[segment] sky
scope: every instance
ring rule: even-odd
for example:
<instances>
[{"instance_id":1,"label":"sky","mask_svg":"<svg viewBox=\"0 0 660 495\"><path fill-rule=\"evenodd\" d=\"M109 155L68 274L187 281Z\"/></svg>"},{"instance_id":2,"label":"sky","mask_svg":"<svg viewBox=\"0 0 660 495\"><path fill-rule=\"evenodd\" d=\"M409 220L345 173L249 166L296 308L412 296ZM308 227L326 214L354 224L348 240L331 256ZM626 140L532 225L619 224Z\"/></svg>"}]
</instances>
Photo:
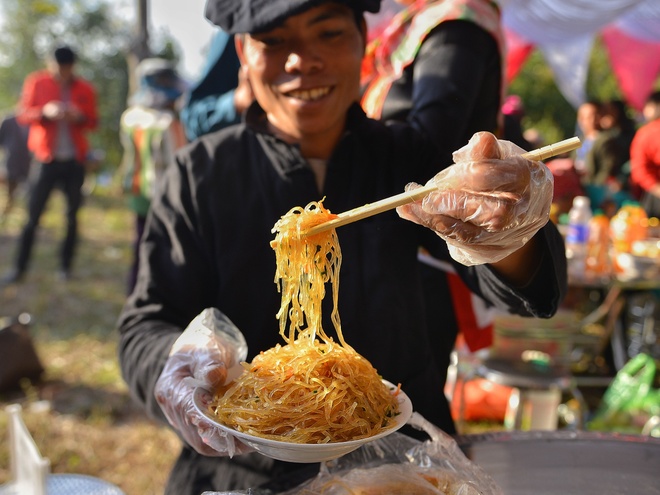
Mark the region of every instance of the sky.
<instances>
[{"instance_id":1,"label":"sky","mask_svg":"<svg viewBox=\"0 0 660 495\"><path fill-rule=\"evenodd\" d=\"M182 53L182 64L180 69L187 78L194 78L199 75L205 60L204 56L205 50L216 28L204 18L204 7L206 0L162 0L150 0L150 34L155 40L160 35L167 33L176 40Z\"/></svg>"},{"instance_id":2,"label":"sky","mask_svg":"<svg viewBox=\"0 0 660 495\"><path fill-rule=\"evenodd\" d=\"M205 50L216 28L204 17L204 8L206 0L150 0L151 33L154 38L160 33L168 32L178 43L183 53L182 65L180 69L185 77L194 78L199 75L204 64L204 56ZM384 0L381 9L381 15L389 15L400 7L391 0ZM375 16L366 18L370 21L378 22L379 16ZM134 5L135 0L124 0Z\"/></svg>"},{"instance_id":3,"label":"sky","mask_svg":"<svg viewBox=\"0 0 660 495\"><path fill-rule=\"evenodd\" d=\"M204 65L206 49L216 28L204 17L204 7L207 0L149 0L150 34L154 41L167 34L176 41L182 53L182 57L180 69L183 75L191 80L199 76ZM119 17L125 19L129 22L133 22L136 15L136 0L118 0L116 6ZM392 0L385 0L384 5L390 4ZM2 11L0 7L0 25L2 21Z\"/></svg>"}]
</instances>

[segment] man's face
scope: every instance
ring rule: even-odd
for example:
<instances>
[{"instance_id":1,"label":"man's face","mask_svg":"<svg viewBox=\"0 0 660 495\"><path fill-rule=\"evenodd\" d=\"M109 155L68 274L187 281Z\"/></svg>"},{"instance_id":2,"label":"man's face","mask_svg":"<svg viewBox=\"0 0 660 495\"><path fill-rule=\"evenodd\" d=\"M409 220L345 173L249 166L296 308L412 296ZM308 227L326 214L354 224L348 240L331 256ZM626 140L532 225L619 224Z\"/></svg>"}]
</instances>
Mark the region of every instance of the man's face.
<instances>
[{"instance_id":1,"label":"man's face","mask_svg":"<svg viewBox=\"0 0 660 495\"><path fill-rule=\"evenodd\" d=\"M652 102L647 102L643 108L643 112L642 113L644 117L645 121L649 122L658 118L660 118L660 105L656 104Z\"/></svg>"},{"instance_id":2,"label":"man's face","mask_svg":"<svg viewBox=\"0 0 660 495\"><path fill-rule=\"evenodd\" d=\"M578 108L577 117L577 122L583 132L588 133L592 132L598 128L598 110L596 106L590 103L584 103Z\"/></svg>"},{"instance_id":3,"label":"man's face","mask_svg":"<svg viewBox=\"0 0 660 495\"><path fill-rule=\"evenodd\" d=\"M345 6L333 3L325 3L300 14L288 18L280 25L270 31L246 36L243 40L238 42L239 55L248 75L255 97L268 116L269 123L293 141L318 138L337 139L343 131L346 113L351 104L359 99L359 82L361 61L364 53L364 38L355 21L353 10Z\"/></svg>"},{"instance_id":4,"label":"man's face","mask_svg":"<svg viewBox=\"0 0 660 495\"><path fill-rule=\"evenodd\" d=\"M60 64L53 60L54 61L49 62L49 68L52 74L61 81L65 82L69 82L73 78L74 68L74 64Z\"/></svg>"}]
</instances>

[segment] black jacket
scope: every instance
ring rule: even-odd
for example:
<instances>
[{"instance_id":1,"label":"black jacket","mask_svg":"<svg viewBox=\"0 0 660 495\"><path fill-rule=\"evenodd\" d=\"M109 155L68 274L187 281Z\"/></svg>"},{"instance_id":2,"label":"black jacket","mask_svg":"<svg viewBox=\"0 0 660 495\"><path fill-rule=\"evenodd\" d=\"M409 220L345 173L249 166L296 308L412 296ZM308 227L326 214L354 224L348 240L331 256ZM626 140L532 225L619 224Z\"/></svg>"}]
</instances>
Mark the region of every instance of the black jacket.
<instances>
[{"instance_id":1,"label":"black jacket","mask_svg":"<svg viewBox=\"0 0 660 495\"><path fill-rule=\"evenodd\" d=\"M346 133L329 161L324 192L318 192L312 171L297 149L264 132L262 109L252 106L245 123L206 136L180 151L177 161L166 172L161 194L153 201L144 236L138 282L120 317L120 358L123 374L133 394L155 416L163 418L152 391L173 342L195 316L208 307L218 307L243 331L249 346L249 358L281 342L276 316L281 299L274 281L275 257L270 245L273 224L293 206L305 205L326 195L325 206L337 213L396 194L410 181L425 182L440 168L436 149L409 126L387 125L368 119L356 104L349 112ZM565 289L565 260L561 236L550 223L539 234L548 253L534 282L521 293L509 287L486 266L465 267L450 260L445 243L430 230L400 219L393 210L338 229L343 258L339 291L339 308L345 340L372 363L385 379L402 384L418 412L440 427L452 428L441 380L430 349L417 258L418 246L426 246L436 257L451 261L473 289L495 305L515 313L547 317L554 313ZM176 466L169 492L198 494L205 489L244 488L269 478L271 474L237 475L239 464L253 465L248 456L234 459L203 458L187 450ZM438 300L436 310L452 313L451 301ZM324 310L326 332L332 329L329 310ZM227 482L235 474L244 484ZM221 472L222 481L209 481ZM270 470L274 463L260 459ZM193 478L208 481L194 484Z\"/></svg>"}]
</instances>

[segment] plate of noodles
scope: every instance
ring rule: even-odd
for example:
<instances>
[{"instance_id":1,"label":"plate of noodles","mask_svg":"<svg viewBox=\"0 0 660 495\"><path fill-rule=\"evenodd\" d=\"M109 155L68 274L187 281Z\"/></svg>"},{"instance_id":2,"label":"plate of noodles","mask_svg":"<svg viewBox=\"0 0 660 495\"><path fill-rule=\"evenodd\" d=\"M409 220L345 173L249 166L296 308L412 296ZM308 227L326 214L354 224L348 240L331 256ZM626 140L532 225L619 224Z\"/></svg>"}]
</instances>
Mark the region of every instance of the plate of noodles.
<instances>
[{"instance_id":1,"label":"plate of noodles","mask_svg":"<svg viewBox=\"0 0 660 495\"><path fill-rule=\"evenodd\" d=\"M412 404L400 387L384 380L370 362L347 343L342 332L338 309L339 272L342 256L336 232L332 228L310 236L300 234L314 226L336 217L319 202L293 208L272 227L277 238L271 243L276 255L276 283L282 298L277 317L283 342L256 355L250 363L242 362L243 372L210 396L204 389L196 389L192 400L198 411L224 433L229 433L262 454L275 459L291 462L310 463L335 459L356 449L366 443L386 436L400 429L412 416ZM323 329L321 309L327 285L331 286L332 300L331 320L336 334L336 339Z\"/></svg>"},{"instance_id":2,"label":"plate of noodles","mask_svg":"<svg viewBox=\"0 0 660 495\"><path fill-rule=\"evenodd\" d=\"M395 397L398 405L398 410L387 426L381 429L374 435L346 441L319 443L298 443L289 441L266 438L237 430L221 423L215 415L208 400L209 395L203 388L194 389L193 402L197 410L219 429L229 433L265 456L284 461L300 463L313 463L331 460L342 456L357 449L364 444L392 434L408 422L413 412L412 403L406 394L398 387L382 379L383 383Z\"/></svg>"}]
</instances>

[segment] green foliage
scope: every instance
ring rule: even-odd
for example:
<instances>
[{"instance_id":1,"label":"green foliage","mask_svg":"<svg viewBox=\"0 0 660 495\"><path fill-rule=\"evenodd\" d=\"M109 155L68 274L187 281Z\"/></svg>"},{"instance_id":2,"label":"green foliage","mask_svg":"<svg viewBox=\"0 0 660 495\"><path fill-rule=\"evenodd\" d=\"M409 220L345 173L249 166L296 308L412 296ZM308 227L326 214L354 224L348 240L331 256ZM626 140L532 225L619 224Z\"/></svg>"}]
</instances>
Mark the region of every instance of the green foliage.
<instances>
[{"instance_id":1,"label":"green foliage","mask_svg":"<svg viewBox=\"0 0 660 495\"><path fill-rule=\"evenodd\" d=\"M3 53L0 57L0 112L13 108L17 102L24 78L31 72L44 67L44 61L57 44L70 44L78 54L77 72L94 84L97 92L100 121L98 130L90 134L91 147L105 151L106 158L103 165L115 168L120 161L122 150L117 137L121 112L125 109L128 90L128 71L126 57L132 37L131 26L116 16L112 0L2 0L4 25L0 27L0 42L3 47Z\"/></svg>"},{"instance_id":2,"label":"green foliage","mask_svg":"<svg viewBox=\"0 0 660 495\"><path fill-rule=\"evenodd\" d=\"M526 115L522 125L526 128L534 128L538 130L546 143L555 142L568 137L574 134L576 112L566 100L556 86L553 73L545 62L540 51L535 50L531 55L518 75L509 88L509 93L519 95L524 103Z\"/></svg>"},{"instance_id":3,"label":"green foliage","mask_svg":"<svg viewBox=\"0 0 660 495\"><path fill-rule=\"evenodd\" d=\"M45 58L51 53L54 46L65 43L73 47L78 56L77 72L93 83L97 91L100 120L98 129L90 135L91 146L104 152L105 158L101 166L114 170L121 161L122 149L118 138L120 116L125 109L129 91L128 54L132 47L135 26L118 17L116 1L110 0L1 0L0 5L4 21L0 27L0 114L4 113L16 105L25 75L43 67ZM178 47L170 37L158 42L157 55L177 62L181 56Z\"/></svg>"},{"instance_id":4,"label":"green foliage","mask_svg":"<svg viewBox=\"0 0 660 495\"><path fill-rule=\"evenodd\" d=\"M519 95L523 100L526 112L526 116L523 122L524 129L535 128L540 132L546 143L554 142L575 135L576 131L576 109L569 104L558 89L555 83L553 73L545 61L540 51L535 50L529 58L520 72L509 88L509 93ZM602 101L623 98L616 79L612 71L606 50L600 38L596 37L590 57L586 87L586 96L590 99L598 99ZM660 83L659 77L656 87Z\"/></svg>"}]
</instances>

